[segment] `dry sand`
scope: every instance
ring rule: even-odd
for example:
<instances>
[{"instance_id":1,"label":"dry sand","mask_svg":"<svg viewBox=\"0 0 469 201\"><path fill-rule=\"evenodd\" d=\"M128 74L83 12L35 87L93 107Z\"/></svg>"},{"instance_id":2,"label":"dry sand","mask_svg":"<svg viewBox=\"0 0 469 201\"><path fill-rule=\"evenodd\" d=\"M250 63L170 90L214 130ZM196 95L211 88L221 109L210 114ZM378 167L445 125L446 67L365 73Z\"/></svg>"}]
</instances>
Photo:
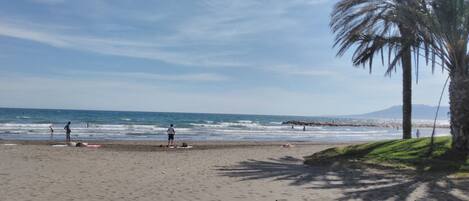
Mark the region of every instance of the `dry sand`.
<instances>
[{"instance_id":1,"label":"dry sand","mask_svg":"<svg viewBox=\"0 0 469 201\"><path fill-rule=\"evenodd\" d=\"M298 143L294 148L281 148L279 143L199 143L191 150L174 149L168 150L150 144L156 142L107 142L104 148L51 147L45 142L40 143L16 142L16 146L1 145L10 142L0 141L0 201L52 200L137 200L186 201L201 200L205 201L218 200L281 200L285 201L308 200L469 200L469 180L448 179L446 175L417 175L410 172L338 165L315 167L302 165L302 157L335 145L325 145Z\"/></svg>"}]
</instances>

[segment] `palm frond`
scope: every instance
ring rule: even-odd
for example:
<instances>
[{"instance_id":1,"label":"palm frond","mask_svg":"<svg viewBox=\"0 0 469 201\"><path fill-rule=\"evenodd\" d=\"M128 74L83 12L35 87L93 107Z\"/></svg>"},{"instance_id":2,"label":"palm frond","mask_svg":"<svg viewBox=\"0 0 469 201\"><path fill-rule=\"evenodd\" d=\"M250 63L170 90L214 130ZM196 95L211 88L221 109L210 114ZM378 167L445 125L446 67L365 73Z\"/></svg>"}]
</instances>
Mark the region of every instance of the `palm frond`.
<instances>
[{"instance_id":1,"label":"palm frond","mask_svg":"<svg viewBox=\"0 0 469 201\"><path fill-rule=\"evenodd\" d=\"M334 47L338 47L337 56L342 56L349 50L353 48L352 61L355 66L367 65L371 72L375 55L379 57L383 66L387 61L388 66L387 75L401 63L395 61L400 60L402 55L401 51L411 49L420 46L418 32L413 31L411 27L415 26L415 19L409 10L422 6L421 0L376 0L372 1L366 0L341 0L334 8L330 25L335 37ZM387 59L383 56L387 54ZM404 27L407 31L403 32Z\"/></svg>"}]
</instances>

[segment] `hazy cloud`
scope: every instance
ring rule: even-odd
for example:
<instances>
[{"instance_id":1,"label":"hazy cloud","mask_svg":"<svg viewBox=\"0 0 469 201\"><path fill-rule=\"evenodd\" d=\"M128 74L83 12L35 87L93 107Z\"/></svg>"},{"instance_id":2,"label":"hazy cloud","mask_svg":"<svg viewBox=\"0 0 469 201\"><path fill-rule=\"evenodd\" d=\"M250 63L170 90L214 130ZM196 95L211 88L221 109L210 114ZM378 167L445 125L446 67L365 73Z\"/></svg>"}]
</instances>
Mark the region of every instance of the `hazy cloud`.
<instances>
[{"instance_id":1,"label":"hazy cloud","mask_svg":"<svg viewBox=\"0 0 469 201\"><path fill-rule=\"evenodd\" d=\"M201 13L194 16L186 16L166 29L171 32L165 33L157 33L155 38L145 32L151 34L152 30L133 27L135 33L123 34L116 36L99 36L95 34L91 34L81 25L70 25L70 29L55 29L56 26L64 26L59 24L48 25L43 23L16 20L5 18L0 23L0 35L38 42L60 48L66 48L102 54L155 60L180 65L206 67L234 67L238 66L251 67L256 67L259 62L263 62L260 58L254 59L249 57L250 45L252 41L260 41L264 34L269 34L279 31L297 29L302 27L298 20L286 15L290 9L300 5L305 6L317 4L324 1L312 0L274 1L267 3L260 1L249 1L245 0L237 1L200 1ZM112 4L104 2L94 2L95 9L103 13L93 18L93 23L100 22L98 18L106 19L121 18L121 16L129 16L133 21L145 24L154 23L153 27L158 27L162 19L177 18L167 13L161 13L155 14L146 10L139 12L123 11ZM118 23L103 22L94 26L93 32L104 32L126 26L126 25ZM43 3L68 3L63 0L34 0ZM296 40L285 39L284 43L300 42L299 37L292 34L290 37ZM80 11L83 17L89 13ZM32 26L32 24L41 24Z\"/></svg>"},{"instance_id":2,"label":"hazy cloud","mask_svg":"<svg viewBox=\"0 0 469 201\"><path fill-rule=\"evenodd\" d=\"M63 3L67 0L31 0L31 1L36 3L51 4L58 4Z\"/></svg>"},{"instance_id":3,"label":"hazy cloud","mask_svg":"<svg viewBox=\"0 0 469 201\"><path fill-rule=\"evenodd\" d=\"M124 80L122 79L138 81L144 80L163 81L171 81L194 82L216 82L227 81L231 79L226 76L220 74L212 73L191 73L169 74L162 74L143 72L101 72L89 71L91 72L83 71L73 71L65 73L68 75L83 75L87 77L97 77L107 79Z\"/></svg>"}]
</instances>

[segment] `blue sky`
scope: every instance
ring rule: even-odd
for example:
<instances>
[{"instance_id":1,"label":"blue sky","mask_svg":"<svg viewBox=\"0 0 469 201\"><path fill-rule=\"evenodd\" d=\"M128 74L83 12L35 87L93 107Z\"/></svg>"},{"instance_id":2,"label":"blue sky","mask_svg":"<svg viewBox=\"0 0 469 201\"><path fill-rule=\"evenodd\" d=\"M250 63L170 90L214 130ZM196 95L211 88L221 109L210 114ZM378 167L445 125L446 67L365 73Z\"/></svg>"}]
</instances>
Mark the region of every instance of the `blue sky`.
<instances>
[{"instance_id":1,"label":"blue sky","mask_svg":"<svg viewBox=\"0 0 469 201\"><path fill-rule=\"evenodd\" d=\"M350 55L340 58L335 57L336 50L332 48L333 36L328 27L330 13L335 0L179 0L175 1L157 0L76 0L0 0L0 107L57 108L154 111L269 114L310 115L325 115L362 113L401 104L401 72L397 71L391 78L384 76L384 67L377 63L371 76L366 69L351 66ZM432 75L429 67L422 65L419 84L414 86L414 103L435 105L446 75L438 71ZM445 95L444 104L448 102Z\"/></svg>"}]
</instances>

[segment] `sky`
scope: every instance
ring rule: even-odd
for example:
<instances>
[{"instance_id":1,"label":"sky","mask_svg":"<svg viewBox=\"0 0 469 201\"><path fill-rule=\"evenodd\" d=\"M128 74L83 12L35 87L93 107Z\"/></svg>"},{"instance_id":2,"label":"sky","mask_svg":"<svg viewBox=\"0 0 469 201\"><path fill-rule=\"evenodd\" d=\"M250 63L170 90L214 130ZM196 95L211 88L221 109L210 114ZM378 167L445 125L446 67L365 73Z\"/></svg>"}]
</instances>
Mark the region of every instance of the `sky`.
<instances>
[{"instance_id":1,"label":"sky","mask_svg":"<svg viewBox=\"0 0 469 201\"><path fill-rule=\"evenodd\" d=\"M367 68L352 67L350 54L336 58L337 48L333 48L334 37L329 28L330 16L335 0L173 0L79 0L0 0L0 107L81 109L219 113L293 115L339 115L364 113L400 104L402 99L401 74L399 70L390 77L384 77L385 67L378 62L374 65L372 75ZM420 65L418 85L414 79L413 103L418 104L436 105L447 75L437 69L433 74L429 66ZM448 105L448 99L446 94L442 105Z\"/></svg>"}]
</instances>

